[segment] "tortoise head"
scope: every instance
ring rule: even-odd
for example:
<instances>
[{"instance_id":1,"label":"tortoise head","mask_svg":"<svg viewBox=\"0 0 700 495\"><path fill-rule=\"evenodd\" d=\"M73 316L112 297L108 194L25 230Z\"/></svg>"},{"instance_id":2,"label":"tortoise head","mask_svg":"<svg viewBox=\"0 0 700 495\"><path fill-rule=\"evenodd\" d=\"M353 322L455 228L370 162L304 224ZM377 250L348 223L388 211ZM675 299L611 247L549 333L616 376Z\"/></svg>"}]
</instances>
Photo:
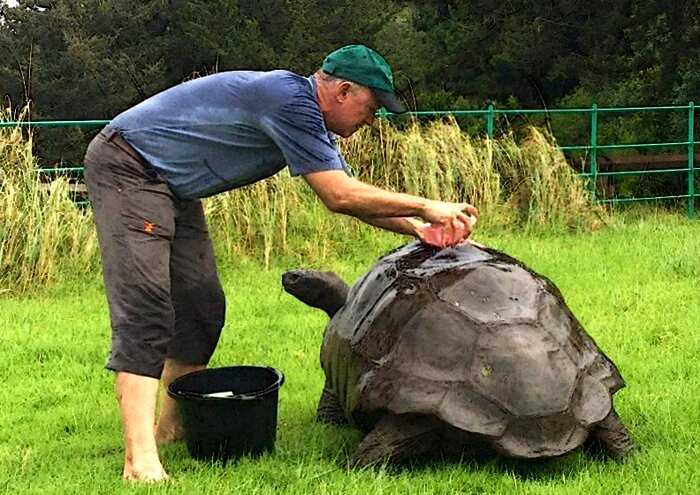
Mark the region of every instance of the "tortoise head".
<instances>
[{"instance_id":1,"label":"tortoise head","mask_svg":"<svg viewBox=\"0 0 700 495\"><path fill-rule=\"evenodd\" d=\"M349 290L348 285L334 273L303 269L286 271L282 276L282 285L287 292L308 305L321 309L331 317L345 304Z\"/></svg>"}]
</instances>

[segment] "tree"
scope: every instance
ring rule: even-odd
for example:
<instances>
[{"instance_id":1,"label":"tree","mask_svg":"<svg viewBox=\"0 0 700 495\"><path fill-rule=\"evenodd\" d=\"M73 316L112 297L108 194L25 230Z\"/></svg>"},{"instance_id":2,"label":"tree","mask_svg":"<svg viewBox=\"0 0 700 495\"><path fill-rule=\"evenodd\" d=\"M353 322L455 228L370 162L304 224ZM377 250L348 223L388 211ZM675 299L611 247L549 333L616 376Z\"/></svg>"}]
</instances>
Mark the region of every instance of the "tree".
<instances>
[{"instance_id":1,"label":"tree","mask_svg":"<svg viewBox=\"0 0 700 495\"><path fill-rule=\"evenodd\" d=\"M78 2L67 0L21 0L16 7L3 6L0 12L0 59L4 61L0 73L3 83L3 92L15 101L30 103L32 119L108 119L135 102L152 94L166 86L162 49L165 33L157 22L157 14L167 2L160 0L124 0L117 2L90 0ZM70 149L72 144L84 142L83 132L74 130L59 137L45 131L38 134L36 141L40 155L51 156L56 149ZM65 159L77 160L85 147L80 146Z\"/></svg>"}]
</instances>

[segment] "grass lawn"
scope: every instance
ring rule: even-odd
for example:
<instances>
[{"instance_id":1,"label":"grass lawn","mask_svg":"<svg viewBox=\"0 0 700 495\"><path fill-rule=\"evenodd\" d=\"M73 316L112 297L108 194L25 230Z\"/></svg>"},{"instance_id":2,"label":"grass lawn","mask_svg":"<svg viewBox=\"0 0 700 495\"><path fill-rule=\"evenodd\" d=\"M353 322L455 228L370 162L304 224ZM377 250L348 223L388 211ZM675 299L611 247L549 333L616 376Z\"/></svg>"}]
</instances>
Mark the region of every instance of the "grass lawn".
<instances>
[{"instance_id":1,"label":"grass lawn","mask_svg":"<svg viewBox=\"0 0 700 495\"><path fill-rule=\"evenodd\" d=\"M625 465L588 458L579 452L544 462L522 462L497 459L423 463L401 468L347 469L346 460L361 437L356 431L314 424L315 406L323 381L317 358L326 316L301 304L281 290L280 274L292 264L280 262L267 272L252 260L221 268L229 303L227 324L212 365L266 364L284 371L287 383L281 388L277 446L274 454L224 465L191 461L183 443L166 447L160 455L174 482L155 486L128 485L119 480L122 463L120 428L110 373L102 369L109 344L108 315L99 280L68 282L23 298L0 298L0 493L120 493L125 492L184 493L360 493L554 493L558 494L631 493L690 493L700 487L700 290L700 225L675 216L654 215L641 219L630 218L600 232L581 234L478 233L477 239L512 254L557 283L579 320L621 370L628 386L616 395L616 407L643 450ZM353 281L384 251L401 241L384 235L368 247L357 247L355 256L327 265Z\"/></svg>"}]
</instances>

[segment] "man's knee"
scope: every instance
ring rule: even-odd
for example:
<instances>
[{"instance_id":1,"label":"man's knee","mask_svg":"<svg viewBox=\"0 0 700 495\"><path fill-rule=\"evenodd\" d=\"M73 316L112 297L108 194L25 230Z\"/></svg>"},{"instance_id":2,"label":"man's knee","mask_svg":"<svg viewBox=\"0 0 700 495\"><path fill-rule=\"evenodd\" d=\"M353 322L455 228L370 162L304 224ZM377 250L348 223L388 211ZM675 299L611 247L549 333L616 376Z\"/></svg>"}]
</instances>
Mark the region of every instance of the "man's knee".
<instances>
[{"instance_id":1,"label":"man's knee","mask_svg":"<svg viewBox=\"0 0 700 495\"><path fill-rule=\"evenodd\" d=\"M199 324L204 335L204 339L208 341L208 348L203 351L203 358L206 357L206 362L208 362L215 349L218 344L225 321L226 304L225 295L220 284L217 279L216 283L212 283L207 291L207 300L204 304L204 311L200 314L201 318Z\"/></svg>"},{"instance_id":2,"label":"man's knee","mask_svg":"<svg viewBox=\"0 0 700 495\"><path fill-rule=\"evenodd\" d=\"M207 364L217 346L225 321L225 312L226 308L225 295L217 278L208 282L189 289L181 293L174 303L176 315L175 330L168 349L168 357L192 364Z\"/></svg>"},{"instance_id":3,"label":"man's knee","mask_svg":"<svg viewBox=\"0 0 700 495\"><path fill-rule=\"evenodd\" d=\"M208 295L207 300L204 304L206 306L203 310L203 319L209 320L209 321L213 326L218 327L219 334L225 322L226 301L224 291L218 279L210 284L209 283L205 293Z\"/></svg>"}]
</instances>

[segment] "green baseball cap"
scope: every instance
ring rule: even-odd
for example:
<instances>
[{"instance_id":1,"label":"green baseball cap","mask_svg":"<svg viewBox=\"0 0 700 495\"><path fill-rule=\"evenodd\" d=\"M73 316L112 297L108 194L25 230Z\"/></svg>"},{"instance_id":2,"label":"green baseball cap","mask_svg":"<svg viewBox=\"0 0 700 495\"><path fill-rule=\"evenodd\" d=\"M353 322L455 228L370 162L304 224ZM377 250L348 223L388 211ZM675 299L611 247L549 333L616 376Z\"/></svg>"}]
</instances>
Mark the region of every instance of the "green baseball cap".
<instances>
[{"instance_id":1,"label":"green baseball cap","mask_svg":"<svg viewBox=\"0 0 700 495\"><path fill-rule=\"evenodd\" d=\"M385 59L377 52L363 45L355 44L345 46L334 51L325 58L321 68L325 72L339 78L345 79L367 87L372 90L379 105L389 111L395 113L402 113L408 111L396 94L391 68Z\"/></svg>"}]
</instances>

